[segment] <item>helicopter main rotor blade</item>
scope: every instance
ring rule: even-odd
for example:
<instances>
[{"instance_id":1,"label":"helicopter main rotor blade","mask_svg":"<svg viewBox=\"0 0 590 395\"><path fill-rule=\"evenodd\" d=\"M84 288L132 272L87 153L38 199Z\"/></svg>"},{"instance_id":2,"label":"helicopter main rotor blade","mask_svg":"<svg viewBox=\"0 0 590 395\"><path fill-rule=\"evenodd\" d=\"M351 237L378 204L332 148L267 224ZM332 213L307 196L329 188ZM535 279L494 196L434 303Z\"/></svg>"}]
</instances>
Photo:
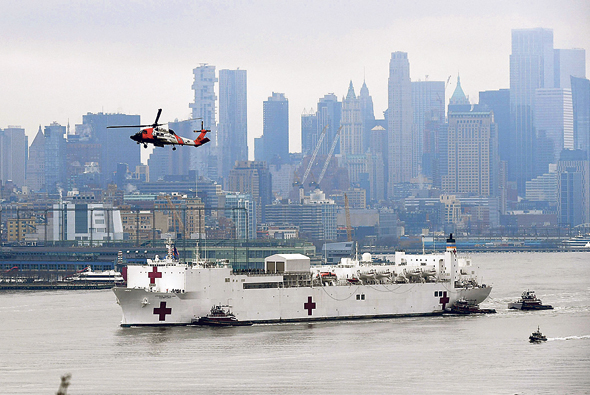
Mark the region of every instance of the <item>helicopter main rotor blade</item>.
<instances>
[{"instance_id":1,"label":"helicopter main rotor blade","mask_svg":"<svg viewBox=\"0 0 590 395\"><path fill-rule=\"evenodd\" d=\"M118 126L107 126L107 128L127 128L144 127L151 127L154 125L120 125Z\"/></svg>"},{"instance_id":2,"label":"helicopter main rotor blade","mask_svg":"<svg viewBox=\"0 0 590 395\"><path fill-rule=\"evenodd\" d=\"M162 111L162 109L158 109L158 111L154 124L153 123L154 127L155 127L159 125L158 122L159 119Z\"/></svg>"}]
</instances>

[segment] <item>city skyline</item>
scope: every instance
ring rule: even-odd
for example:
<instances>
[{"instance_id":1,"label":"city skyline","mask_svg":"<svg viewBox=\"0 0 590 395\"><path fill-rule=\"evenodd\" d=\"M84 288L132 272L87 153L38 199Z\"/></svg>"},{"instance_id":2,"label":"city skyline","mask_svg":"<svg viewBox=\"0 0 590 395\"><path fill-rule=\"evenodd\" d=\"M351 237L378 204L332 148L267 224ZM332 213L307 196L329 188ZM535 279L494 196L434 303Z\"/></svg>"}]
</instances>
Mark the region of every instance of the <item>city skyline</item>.
<instances>
[{"instance_id":1,"label":"city skyline","mask_svg":"<svg viewBox=\"0 0 590 395\"><path fill-rule=\"evenodd\" d=\"M376 118L380 118L387 107L388 60L393 51L408 52L411 80L444 81L460 72L465 93L476 103L479 91L509 88L509 61L512 29L538 27L554 29L554 48L590 48L589 5L581 2L490 2L474 4L469 2L402 4L374 1L362 3L342 2L335 8L332 3L239 2L226 9L221 5L202 2L192 3L180 1L171 6L108 2L100 4L45 2L10 3L0 45L5 61L0 66L0 80L4 95L0 104L0 127L22 126L32 142L39 125L46 126L56 121L62 125L82 123L82 116L89 112L137 114L148 120L156 108L164 108L166 121L187 119L191 113L193 69L203 63L214 65L218 69L242 69L248 71L248 143L252 159L254 138L262 136L262 103L273 92L282 92L289 98L290 152L300 152L301 112L316 107L318 99L333 91L340 101L346 94L350 80L356 87L366 83L373 98ZM455 78L451 78L446 97L454 90Z\"/></svg>"}]
</instances>

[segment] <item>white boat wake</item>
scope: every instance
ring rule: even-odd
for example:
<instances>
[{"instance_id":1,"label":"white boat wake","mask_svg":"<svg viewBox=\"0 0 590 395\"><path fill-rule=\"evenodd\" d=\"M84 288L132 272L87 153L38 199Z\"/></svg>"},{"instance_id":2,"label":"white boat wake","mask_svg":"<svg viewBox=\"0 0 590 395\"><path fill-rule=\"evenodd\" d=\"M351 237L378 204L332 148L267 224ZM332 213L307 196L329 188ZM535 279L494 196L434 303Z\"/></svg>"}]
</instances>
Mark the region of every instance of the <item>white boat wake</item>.
<instances>
[{"instance_id":1,"label":"white boat wake","mask_svg":"<svg viewBox=\"0 0 590 395\"><path fill-rule=\"evenodd\" d=\"M546 340L551 341L567 340L582 339L590 339L590 335L585 335L581 336L572 336L553 338L549 338Z\"/></svg>"}]
</instances>

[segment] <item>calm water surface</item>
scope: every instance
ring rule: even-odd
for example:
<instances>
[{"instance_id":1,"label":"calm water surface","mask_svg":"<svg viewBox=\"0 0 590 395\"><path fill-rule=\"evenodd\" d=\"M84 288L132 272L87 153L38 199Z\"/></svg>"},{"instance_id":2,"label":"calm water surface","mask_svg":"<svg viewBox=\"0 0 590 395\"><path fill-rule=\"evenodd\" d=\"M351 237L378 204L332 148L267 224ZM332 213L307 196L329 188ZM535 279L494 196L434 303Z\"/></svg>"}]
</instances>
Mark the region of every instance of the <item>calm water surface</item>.
<instances>
[{"instance_id":1,"label":"calm water surface","mask_svg":"<svg viewBox=\"0 0 590 395\"><path fill-rule=\"evenodd\" d=\"M212 394L383 394L395 393L490 394L567 394L590 393L590 253L506 253L473 255L485 282L494 286L491 296L482 306L497 309L498 314L466 317L435 317L223 328L180 327L176 328L120 328L121 313L112 291L82 291L10 292L0 293L0 394L55 394L62 374L72 373L68 394L171 394L195 393ZM554 306L556 310L533 312L508 311L507 303L518 298L524 289L534 289L543 302ZM528 337L538 324L550 340L542 344L529 344Z\"/></svg>"}]
</instances>

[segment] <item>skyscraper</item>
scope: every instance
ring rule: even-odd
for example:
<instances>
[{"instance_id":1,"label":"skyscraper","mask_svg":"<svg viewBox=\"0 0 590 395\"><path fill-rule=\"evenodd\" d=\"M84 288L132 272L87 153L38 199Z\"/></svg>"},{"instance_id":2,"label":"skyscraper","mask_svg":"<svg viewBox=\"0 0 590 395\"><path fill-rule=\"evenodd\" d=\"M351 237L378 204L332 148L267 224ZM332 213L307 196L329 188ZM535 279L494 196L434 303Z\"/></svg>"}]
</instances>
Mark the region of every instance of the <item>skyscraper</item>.
<instances>
[{"instance_id":1,"label":"skyscraper","mask_svg":"<svg viewBox=\"0 0 590 395\"><path fill-rule=\"evenodd\" d=\"M448 128L448 174L442 177L442 189L449 193L463 193L481 196L497 196L498 190L498 177L497 132L492 111L472 111L470 112L450 112Z\"/></svg>"},{"instance_id":2,"label":"skyscraper","mask_svg":"<svg viewBox=\"0 0 590 395\"><path fill-rule=\"evenodd\" d=\"M66 140L65 138L66 128L55 122L50 125L45 127L44 132L44 163L45 185L47 193L56 193L60 189L65 189L67 192L66 167Z\"/></svg>"},{"instance_id":3,"label":"skyscraper","mask_svg":"<svg viewBox=\"0 0 590 395\"><path fill-rule=\"evenodd\" d=\"M536 136L533 124L534 116L534 102L536 89L543 88L552 88L554 84L554 64L553 31L549 29L537 28L533 29L518 29L512 30L512 52L510 56L510 92L511 116L515 138L515 163L509 163L508 174L509 180L516 180L519 194L524 195L526 188L526 181L536 176L534 154Z\"/></svg>"},{"instance_id":4,"label":"skyscraper","mask_svg":"<svg viewBox=\"0 0 590 395\"><path fill-rule=\"evenodd\" d=\"M126 163L129 169L134 169L141 164L140 153L141 145L135 143L128 137L139 130L139 128L119 129L107 129L107 126L130 125L140 125L140 115L135 115L100 113L93 114L88 112L83 118L83 124L90 128L91 132L91 137L90 141L101 144L100 153L100 170L103 177L103 181L107 183L111 181L119 163Z\"/></svg>"},{"instance_id":5,"label":"skyscraper","mask_svg":"<svg viewBox=\"0 0 590 395\"><path fill-rule=\"evenodd\" d=\"M10 126L0 132L0 186L8 181L12 181L17 187L22 187L25 183L25 173L27 158L28 141L24 129L14 126Z\"/></svg>"},{"instance_id":6,"label":"skyscraper","mask_svg":"<svg viewBox=\"0 0 590 395\"><path fill-rule=\"evenodd\" d=\"M409 182L417 173L417 169L413 169L413 148L414 144L413 125L412 96L412 90L410 76L410 68L407 53L403 52L393 52L391 56L389 67L388 94L388 162L389 172L388 195L393 196L394 183Z\"/></svg>"},{"instance_id":7,"label":"skyscraper","mask_svg":"<svg viewBox=\"0 0 590 395\"><path fill-rule=\"evenodd\" d=\"M193 70L194 79L192 87L194 94L194 102L188 105L192 110L192 118L196 119L201 118L196 122L200 125L201 121L204 127L211 130L209 137L212 141L196 150L191 150L191 163L190 168L196 170L198 175L210 177L209 166L210 157L214 154L217 143L216 105L215 84L218 80L215 74L215 66L203 64Z\"/></svg>"},{"instance_id":8,"label":"skyscraper","mask_svg":"<svg viewBox=\"0 0 590 395\"><path fill-rule=\"evenodd\" d=\"M557 167L558 177L558 219L560 225L572 227L581 224L590 222L590 167L587 152L579 150L564 150L561 154Z\"/></svg>"},{"instance_id":9,"label":"skyscraper","mask_svg":"<svg viewBox=\"0 0 590 395\"><path fill-rule=\"evenodd\" d=\"M370 96L368 88L364 81L360 91L359 97L361 109L361 116L363 125L362 128L363 137L362 138L362 152L365 153L370 145L371 131L376 125L373 103L372 97Z\"/></svg>"},{"instance_id":10,"label":"skyscraper","mask_svg":"<svg viewBox=\"0 0 590 395\"><path fill-rule=\"evenodd\" d=\"M554 88L571 89L571 77L581 78L585 78L585 49L554 49Z\"/></svg>"},{"instance_id":11,"label":"skyscraper","mask_svg":"<svg viewBox=\"0 0 590 395\"><path fill-rule=\"evenodd\" d=\"M575 149L580 149L585 151L590 155L590 79L571 77L571 82L573 109L574 131L574 143Z\"/></svg>"},{"instance_id":12,"label":"skyscraper","mask_svg":"<svg viewBox=\"0 0 590 395\"><path fill-rule=\"evenodd\" d=\"M362 140L363 132L363 121L361 111L361 104L360 99L356 97L353 86L352 81L350 82L347 95L343 100L342 104L341 123L342 129L340 133L340 153L344 155L359 154L363 153L363 144Z\"/></svg>"},{"instance_id":13,"label":"skyscraper","mask_svg":"<svg viewBox=\"0 0 590 395\"><path fill-rule=\"evenodd\" d=\"M342 103L338 101L337 97L334 93L329 93L319 100L317 108L317 137L313 138L312 153L315 148L320 135L325 127L327 126L326 134L318 152L319 155L327 155L341 124ZM340 153L340 146L336 144L334 154Z\"/></svg>"},{"instance_id":14,"label":"skyscraper","mask_svg":"<svg viewBox=\"0 0 590 395\"><path fill-rule=\"evenodd\" d=\"M515 159L515 153L514 149L515 143L513 134L511 134L510 113L510 89L501 89L499 90L479 92L479 105L486 107L494 113L494 120L498 129L498 150L500 160L510 163L514 163Z\"/></svg>"},{"instance_id":15,"label":"skyscraper","mask_svg":"<svg viewBox=\"0 0 590 395\"><path fill-rule=\"evenodd\" d=\"M427 126L429 131L436 129L435 125L444 123L445 119L445 85L444 81L416 81L412 83L412 95L413 119L416 134L414 156L414 166L419 167L421 173L428 176L432 176L431 166L430 162L431 156L423 157L424 151L424 146L431 142L431 138L426 139L425 131ZM432 150L427 151L432 153Z\"/></svg>"},{"instance_id":16,"label":"skyscraper","mask_svg":"<svg viewBox=\"0 0 590 395\"><path fill-rule=\"evenodd\" d=\"M45 174L44 170L45 162L45 139L40 125L39 129L29 149L29 158L26 169L26 184L32 191L39 191L45 187Z\"/></svg>"},{"instance_id":17,"label":"skyscraper","mask_svg":"<svg viewBox=\"0 0 590 395\"><path fill-rule=\"evenodd\" d=\"M235 166L230 172L228 179L228 191L237 192L250 195L256 206L256 222L259 223L265 222L266 206L272 203L272 179L266 162L250 161L238 161Z\"/></svg>"},{"instance_id":18,"label":"skyscraper","mask_svg":"<svg viewBox=\"0 0 590 395\"><path fill-rule=\"evenodd\" d=\"M247 133L247 74L246 70L229 70L225 69L219 71L219 120L217 140L218 148L219 177L226 179L230 171L234 166L236 161L244 161L248 159Z\"/></svg>"},{"instance_id":19,"label":"skyscraper","mask_svg":"<svg viewBox=\"0 0 590 395\"><path fill-rule=\"evenodd\" d=\"M317 113L313 112L313 110L307 112L304 110L301 116L301 138L302 156L311 155L314 149L317 142L318 134L318 118Z\"/></svg>"},{"instance_id":20,"label":"skyscraper","mask_svg":"<svg viewBox=\"0 0 590 395\"><path fill-rule=\"evenodd\" d=\"M150 176L155 181L169 175L189 175L191 160L191 154L194 150L187 147L186 149L182 148L174 151L170 145L164 147L156 147L151 154L148 163L150 171ZM168 123L169 128L179 135L184 136L191 136L193 127L193 121L189 120ZM202 148L201 146L198 150Z\"/></svg>"},{"instance_id":21,"label":"skyscraper","mask_svg":"<svg viewBox=\"0 0 590 395\"><path fill-rule=\"evenodd\" d=\"M557 163L560 153L564 149L574 149L573 132L573 114L571 90L558 88L545 88L536 90L535 101L534 122L537 135L537 145L542 151L536 150L536 163L543 166L535 172L541 174L548 173L548 163ZM549 155L549 158L541 154L543 150L543 141L538 138L546 138L549 145L546 151Z\"/></svg>"},{"instance_id":22,"label":"skyscraper","mask_svg":"<svg viewBox=\"0 0 590 395\"><path fill-rule=\"evenodd\" d=\"M283 93L275 93L274 91L267 101L263 101L263 154L261 159L270 163L284 164L289 162L289 116L288 101Z\"/></svg>"}]
</instances>

